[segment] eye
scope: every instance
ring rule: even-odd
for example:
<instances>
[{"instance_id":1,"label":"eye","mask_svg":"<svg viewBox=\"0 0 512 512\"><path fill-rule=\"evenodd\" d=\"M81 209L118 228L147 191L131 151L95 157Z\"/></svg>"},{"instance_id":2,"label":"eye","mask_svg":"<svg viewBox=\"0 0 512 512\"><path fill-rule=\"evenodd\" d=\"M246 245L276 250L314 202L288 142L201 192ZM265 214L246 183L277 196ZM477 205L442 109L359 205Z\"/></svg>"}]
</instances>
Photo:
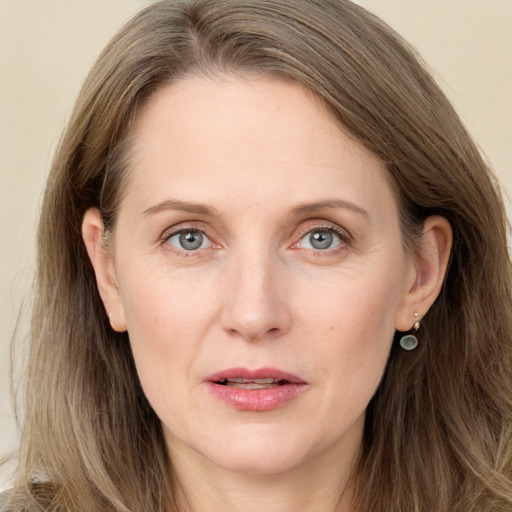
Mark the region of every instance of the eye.
<instances>
[{"instance_id":1,"label":"eye","mask_svg":"<svg viewBox=\"0 0 512 512\"><path fill-rule=\"evenodd\" d=\"M320 250L320 251L334 248L340 245L343 241L341 236L335 232L335 230L328 228L322 228L320 229L316 229L309 232L304 236L303 236L299 242L300 247L308 249Z\"/></svg>"},{"instance_id":2,"label":"eye","mask_svg":"<svg viewBox=\"0 0 512 512\"><path fill-rule=\"evenodd\" d=\"M211 242L208 238L202 231L195 229L183 229L170 235L167 239L167 243L181 250L189 251L193 251L206 248L211 246Z\"/></svg>"}]
</instances>

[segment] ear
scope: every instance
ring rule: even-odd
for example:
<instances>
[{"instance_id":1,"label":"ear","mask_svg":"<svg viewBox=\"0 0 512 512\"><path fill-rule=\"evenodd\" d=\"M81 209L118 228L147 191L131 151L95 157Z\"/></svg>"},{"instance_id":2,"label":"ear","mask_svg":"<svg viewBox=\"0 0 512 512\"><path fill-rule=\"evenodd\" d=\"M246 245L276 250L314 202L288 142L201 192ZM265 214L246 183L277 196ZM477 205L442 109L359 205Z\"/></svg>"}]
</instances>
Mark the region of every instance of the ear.
<instances>
[{"instance_id":1,"label":"ear","mask_svg":"<svg viewBox=\"0 0 512 512\"><path fill-rule=\"evenodd\" d=\"M103 243L104 237L104 224L100 213L97 208L90 208L85 213L82 224L82 236L91 262L94 269L99 293L110 321L111 327L118 332L124 332L126 329L126 324L124 310L119 293L114 266L111 255Z\"/></svg>"},{"instance_id":2,"label":"ear","mask_svg":"<svg viewBox=\"0 0 512 512\"><path fill-rule=\"evenodd\" d=\"M416 254L410 256L409 269L406 276L402 298L397 313L395 324L397 331L407 331L411 329L416 321L415 312L419 319L423 318L439 294L444 280L448 265L452 243L452 230L450 224L443 216L431 216L425 220L420 248Z\"/></svg>"}]
</instances>

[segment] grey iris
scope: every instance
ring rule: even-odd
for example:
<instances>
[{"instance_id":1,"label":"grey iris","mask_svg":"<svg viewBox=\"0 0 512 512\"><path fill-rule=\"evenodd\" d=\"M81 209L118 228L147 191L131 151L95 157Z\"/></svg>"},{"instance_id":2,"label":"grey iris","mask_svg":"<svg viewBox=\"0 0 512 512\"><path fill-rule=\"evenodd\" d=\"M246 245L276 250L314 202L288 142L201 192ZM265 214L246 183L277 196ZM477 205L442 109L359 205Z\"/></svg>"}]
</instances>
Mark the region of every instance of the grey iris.
<instances>
[{"instance_id":1,"label":"grey iris","mask_svg":"<svg viewBox=\"0 0 512 512\"><path fill-rule=\"evenodd\" d=\"M312 247L316 249L326 249L330 247L333 241L333 234L329 231L324 230L322 231L315 231L311 233L309 239Z\"/></svg>"},{"instance_id":2,"label":"grey iris","mask_svg":"<svg viewBox=\"0 0 512 512\"><path fill-rule=\"evenodd\" d=\"M201 232L197 231L185 231L180 234L179 239L180 245L186 250L194 250L200 248L203 242L203 236Z\"/></svg>"}]
</instances>

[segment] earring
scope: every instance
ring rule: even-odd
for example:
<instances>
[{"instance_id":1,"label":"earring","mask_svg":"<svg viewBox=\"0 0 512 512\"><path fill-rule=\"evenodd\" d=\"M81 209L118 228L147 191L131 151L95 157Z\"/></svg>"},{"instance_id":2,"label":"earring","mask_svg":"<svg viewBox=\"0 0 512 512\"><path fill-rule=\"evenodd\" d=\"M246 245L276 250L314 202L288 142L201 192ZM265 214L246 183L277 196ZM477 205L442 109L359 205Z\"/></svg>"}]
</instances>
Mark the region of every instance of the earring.
<instances>
[{"instance_id":1,"label":"earring","mask_svg":"<svg viewBox=\"0 0 512 512\"><path fill-rule=\"evenodd\" d=\"M402 349L409 351L416 349L419 343L419 342L415 334L410 333L401 337L399 342ZM420 324L419 314L415 311L414 316L416 320L413 326L414 333L419 330Z\"/></svg>"}]
</instances>

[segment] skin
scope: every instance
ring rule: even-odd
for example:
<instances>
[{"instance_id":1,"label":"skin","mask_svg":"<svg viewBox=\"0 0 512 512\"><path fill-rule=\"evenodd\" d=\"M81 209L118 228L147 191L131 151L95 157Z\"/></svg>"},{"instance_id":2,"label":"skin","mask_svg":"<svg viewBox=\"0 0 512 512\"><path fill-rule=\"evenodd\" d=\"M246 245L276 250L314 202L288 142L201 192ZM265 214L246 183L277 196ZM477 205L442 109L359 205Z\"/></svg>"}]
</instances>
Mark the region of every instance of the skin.
<instances>
[{"instance_id":1,"label":"skin","mask_svg":"<svg viewBox=\"0 0 512 512\"><path fill-rule=\"evenodd\" d=\"M451 245L451 231L447 220L433 216L426 221L420 254L412 257L403 250L397 204L383 164L345 134L318 103L297 85L288 81L223 76L212 78L188 77L157 91L139 114L135 129L134 157L109 252L102 245L103 226L98 210L90 209L84 217L83 236L97 276L98 287L115 331L128 330L136 365L144 391L163 425L183 511L350 511L349 478L361 444L365 410L382 377L395 331L411 329L416 311L423 316L439 293ZM203 382L206 376L231 367L272 367L291 372L308 383L300 396L269 412L240 411L216 398ZM185 250L180 244L180 230L199 230L204 240L199 249ZM311 233L333 237L327 249L312 246Z\"/></svg>"}]
</instances>

